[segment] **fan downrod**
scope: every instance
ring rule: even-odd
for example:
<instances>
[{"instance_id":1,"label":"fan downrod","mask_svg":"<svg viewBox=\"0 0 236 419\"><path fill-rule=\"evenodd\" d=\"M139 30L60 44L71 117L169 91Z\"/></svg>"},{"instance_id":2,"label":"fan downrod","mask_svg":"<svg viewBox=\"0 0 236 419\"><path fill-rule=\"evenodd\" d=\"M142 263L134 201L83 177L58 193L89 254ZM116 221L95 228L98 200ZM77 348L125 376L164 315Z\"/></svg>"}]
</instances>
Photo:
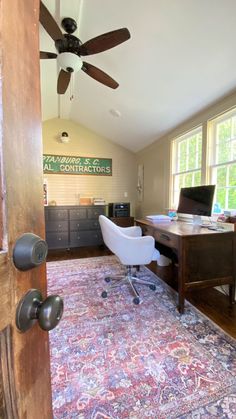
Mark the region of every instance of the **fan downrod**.
<instances>
[{"instance_id":1,"label":"fan downrod","mask_svg":"<svg viewBox=\"0 0 236 419\"><path fill-rule=\"evenodd\" d=\"M69 34L71 34L76 31L77 27L77 23L76 22L73 18L67 17L62 19L61 25L65 31Z\"/></svg>"}]
</instances>

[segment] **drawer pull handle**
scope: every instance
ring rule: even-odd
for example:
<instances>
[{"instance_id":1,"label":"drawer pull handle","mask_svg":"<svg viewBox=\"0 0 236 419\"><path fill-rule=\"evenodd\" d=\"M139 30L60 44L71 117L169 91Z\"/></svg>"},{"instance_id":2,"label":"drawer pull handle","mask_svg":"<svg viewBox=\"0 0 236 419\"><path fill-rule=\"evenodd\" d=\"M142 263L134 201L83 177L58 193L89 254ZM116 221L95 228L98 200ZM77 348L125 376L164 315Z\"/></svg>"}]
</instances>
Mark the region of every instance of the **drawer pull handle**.
<instances>
[{"instance_id":1,"label":"drawer pull handle","mask_svg":"<svg viewBox=\"0 0 236 419\"><path fill-rule=\"evenodd\" d=\"M58 227L60 228L61 226L59 223Z\"/></svg>"},{"instance_id":2,"label":"drawer pull handle","mask_svg":"<svg viewBox=\"0 0 236 419\"><path fill-rule=\"evenodd\" d=\"M78 228L80 224L78 222L77 226Z\"/></svg>"},{"instance_id":3,"label":"drawer pull handle","mask_svg":"<svg viewBox=\"0 0 236 419\"><path fill-rule=\"evenodd\" d=\"M164 239L165 240L170 241L170 237L167 235L162 233L160 236L160 238Z\"/></svg>"},{"instance_id":4,"label":"drawer pull handle","mask_svg":"<svg viewBox=\"0 0 236 419\"><path fill-rule=\"evenodd\" d=\"M61 237L59 237L58 239L60 242L61 238Z\"/></svg>"}]
</instances>

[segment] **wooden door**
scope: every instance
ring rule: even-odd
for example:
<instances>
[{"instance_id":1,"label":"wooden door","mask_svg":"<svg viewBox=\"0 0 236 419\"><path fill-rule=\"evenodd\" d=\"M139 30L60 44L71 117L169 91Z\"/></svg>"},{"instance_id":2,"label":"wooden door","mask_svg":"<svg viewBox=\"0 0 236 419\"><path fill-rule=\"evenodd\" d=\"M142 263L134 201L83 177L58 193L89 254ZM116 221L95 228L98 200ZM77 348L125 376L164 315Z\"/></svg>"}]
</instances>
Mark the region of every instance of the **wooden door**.
<instances>
[{"instance_id":1,"label":"wooden door","mask_svg":"<svg viewBox=\"0 0 236 419\"><path fill-rule=\"evenodd\" d=\"M46 296L46 281L45 264L24 272L15 268L12 257L15 242L23 233L32 232L44 239L43 190L40 95L39 56L39 0L0 0L0 119L0 130L1 166L0 170L1 186L0 219L0 348L1 355L0 362L0 418L41 419L48 419L52 418L51 399L48 333L41 330L37 323L25 333L20 333L15 326L16 307L18 302L27 291L33 288L38 289Z\"/></svg>"}]
</instances>

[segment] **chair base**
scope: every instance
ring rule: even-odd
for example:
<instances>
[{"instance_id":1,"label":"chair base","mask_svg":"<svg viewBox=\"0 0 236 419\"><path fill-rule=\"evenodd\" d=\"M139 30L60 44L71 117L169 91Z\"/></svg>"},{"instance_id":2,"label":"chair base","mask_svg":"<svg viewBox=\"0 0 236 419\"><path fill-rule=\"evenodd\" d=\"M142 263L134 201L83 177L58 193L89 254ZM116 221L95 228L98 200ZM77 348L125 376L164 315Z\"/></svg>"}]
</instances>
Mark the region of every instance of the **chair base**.
<instances>
[{"instance_id":1,"label":"chair base","mask_svg":"<svg viewBox=\"0 0 236 419\"><path fill-rule=\"evenodd\" d=\"M149 286L150 289L154 291L156 290L156 287L154 283L150 281L146 281L139 278L134 274L133 276L132 274L132 266L126 266L126 272L124 276L119 276L115 277L113 276L104 278L107 283L110 283L108 288L102 292L101 297L103 298L107 298L108 294L109 291L115 288L116 288L120 287L124 285L128 285L132 292L134 296L133 301L133 303L138 305L141 302L140 295L135 285L138 284Z\"/></svg>"}]
</instances>

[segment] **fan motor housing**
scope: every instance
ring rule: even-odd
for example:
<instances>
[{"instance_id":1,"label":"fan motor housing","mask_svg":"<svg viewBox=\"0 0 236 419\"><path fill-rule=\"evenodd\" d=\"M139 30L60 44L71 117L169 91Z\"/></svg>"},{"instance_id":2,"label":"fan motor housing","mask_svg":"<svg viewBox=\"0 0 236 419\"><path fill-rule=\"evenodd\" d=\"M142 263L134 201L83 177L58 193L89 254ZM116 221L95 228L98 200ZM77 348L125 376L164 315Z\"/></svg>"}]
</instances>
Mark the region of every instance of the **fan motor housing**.
<instances>
[{"instance_id":1,"label":"fan motor housing","mask_svg":"<svg viewBox=\"0 0 236 419\"><path fill-rule=\"evenodd\" d=\"M63 52L70 52L79 55L80 47L82 44L81 40L78 38L72 35L68 34L64 34L62 39L59 39L55 41L55 46L59 54Z\"/></svg>"}]
</instances>

